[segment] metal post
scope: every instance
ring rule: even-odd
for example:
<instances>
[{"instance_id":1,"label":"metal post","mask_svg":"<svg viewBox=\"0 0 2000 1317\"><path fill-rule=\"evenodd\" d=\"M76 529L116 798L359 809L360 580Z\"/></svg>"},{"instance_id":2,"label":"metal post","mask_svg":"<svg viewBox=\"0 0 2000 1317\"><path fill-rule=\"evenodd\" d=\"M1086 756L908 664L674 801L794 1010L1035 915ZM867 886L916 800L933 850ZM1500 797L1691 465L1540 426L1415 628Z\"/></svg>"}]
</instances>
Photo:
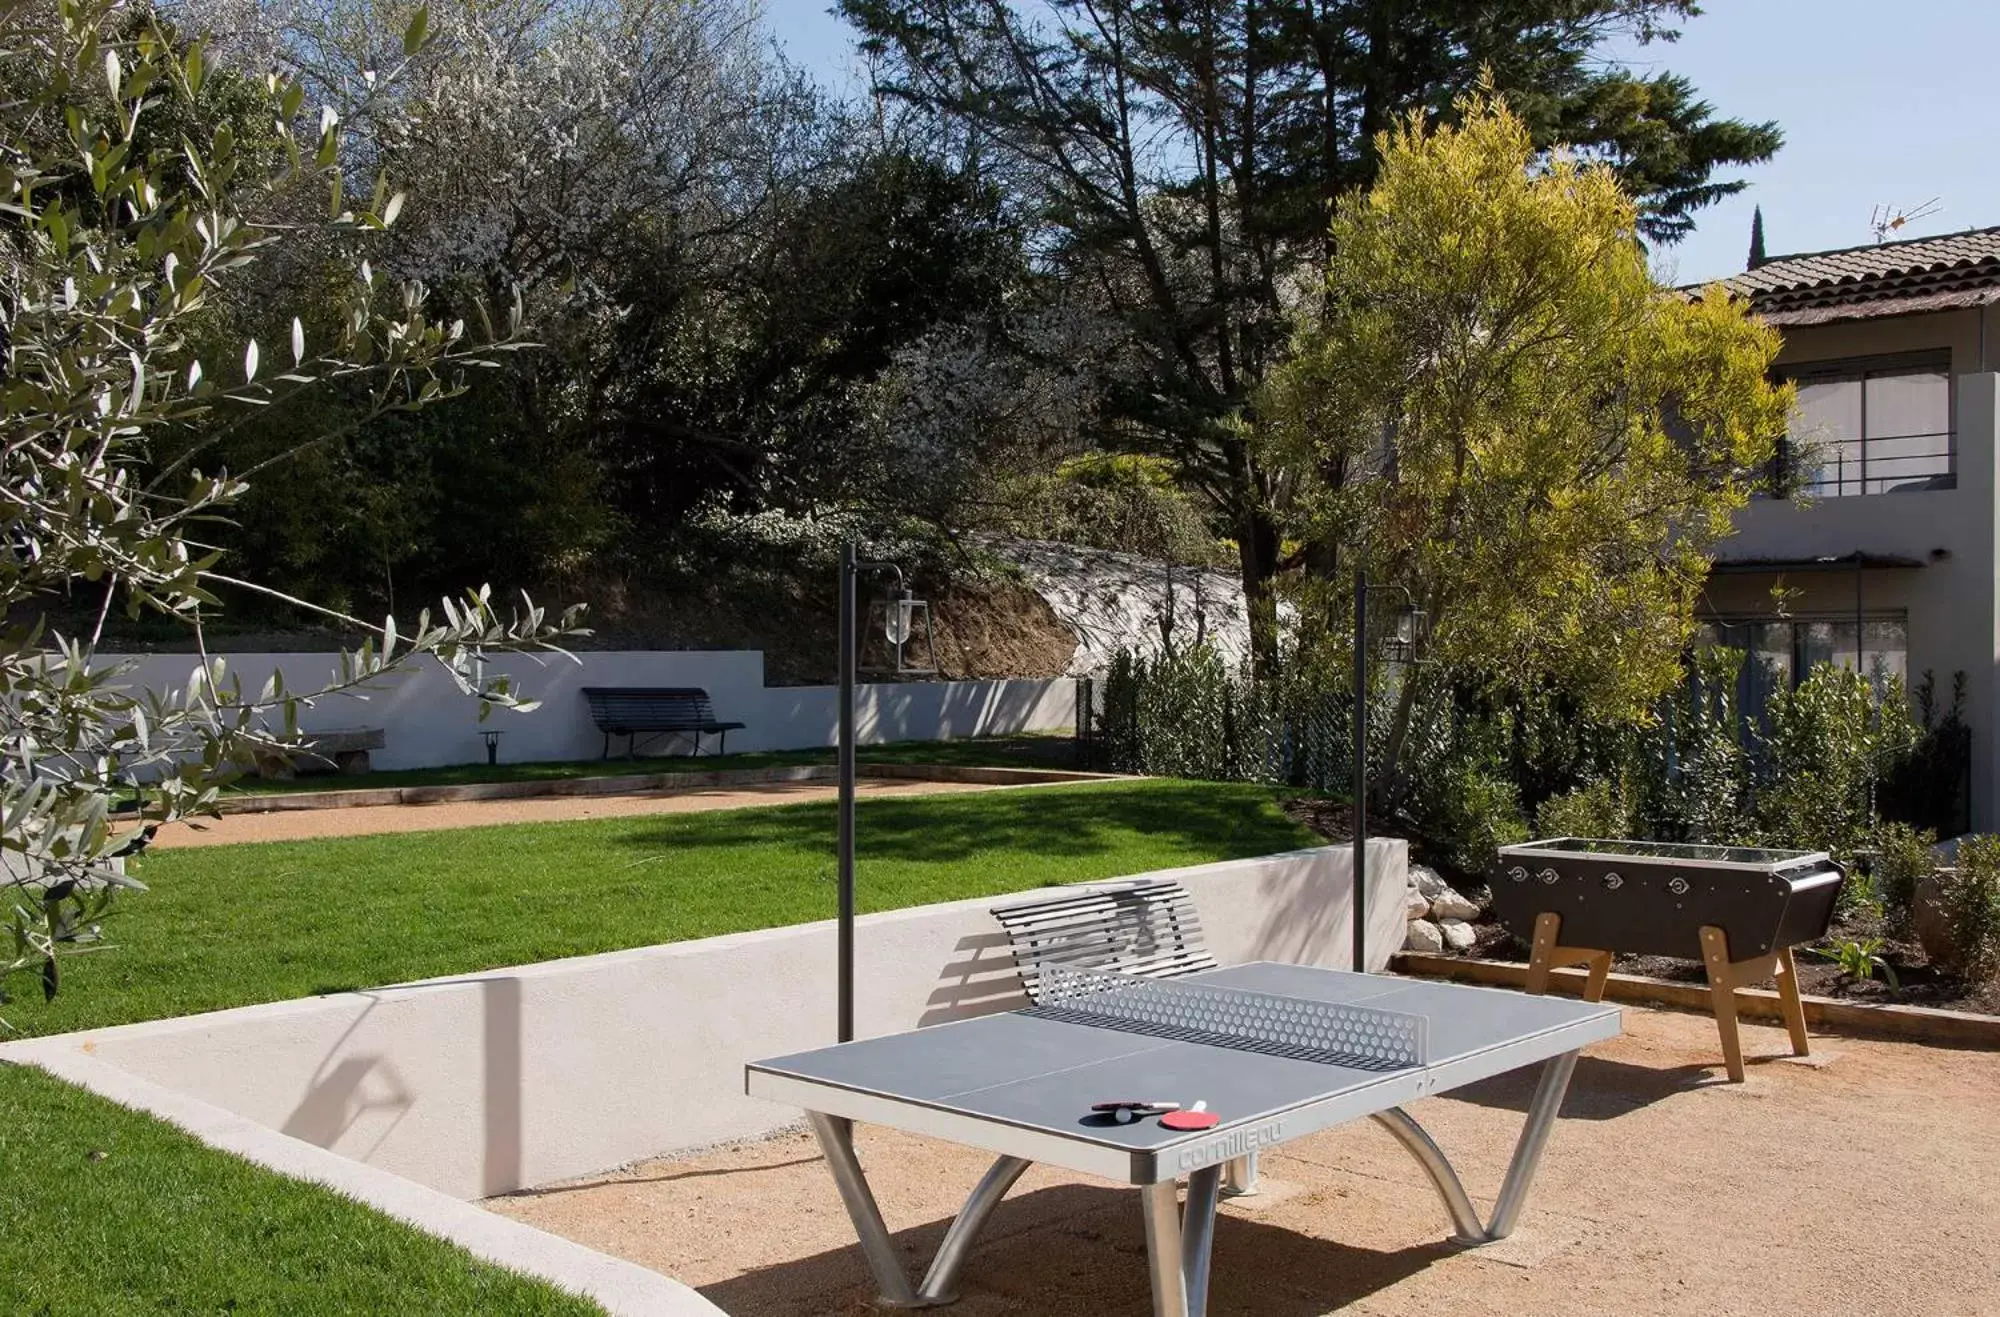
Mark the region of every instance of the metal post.
<instances>
[{"instance_id":1,"label":"metal post","mask_svg":"<svg viewBox=\"0 0 2000 1317\"><path fill-rule=\"evenodd\" d=\"M854 925L855 771L855 682L858 644L856 611L858 570L856 544L851 541L843 547L839 583L838 734L837 759L838 790L837 825L837 958L838 1002L837 1041L845 1043L854 1038Z\"/></svg>"},{"instance_id":2,"label":"metal post","mask_svg":"<svg viewBox=\"0 0 2000 1317\"><path fill-rule=\"evenodd\" d=\"M1352 968L1358 972L1367 972L1366 941L1367 745L1367 604L1368 580L1365 568L1357 569L1354 594L1355 622L1353 666L1354 679L1353 742L1353 825Z\"/></svg>"}]
</instances>

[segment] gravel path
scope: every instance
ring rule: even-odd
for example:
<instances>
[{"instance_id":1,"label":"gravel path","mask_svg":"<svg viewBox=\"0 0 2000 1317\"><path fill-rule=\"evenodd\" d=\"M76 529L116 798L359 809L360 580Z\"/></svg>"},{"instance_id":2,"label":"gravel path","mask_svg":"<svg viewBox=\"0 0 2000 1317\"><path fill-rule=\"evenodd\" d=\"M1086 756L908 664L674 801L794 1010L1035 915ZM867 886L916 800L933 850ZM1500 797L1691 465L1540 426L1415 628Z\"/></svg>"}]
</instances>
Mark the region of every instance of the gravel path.
<instances>
[{"instance_id":1,"label":"gravel path","mask_svg":"<svg viewBox=\"0 0 2000 1317\"><path fill-rule=\"evenodd\" d=\"M1625 1037L1594 1047L1582 1062L1518 1232L1506 1242L1469 1252L1446 1245L1447 1218L1419 1171L1387 1134L1366 1121L1300 1140L1265 1158L1265 1193L1227 1204L1218 1227L1211 1313L1279 1317L1410 1317L1466 1313L1741 1314L1855 1312L1970 1317L2000 1313L2000 1099L2000 1054L1851 1039L1815 1039L1831 1065L1754 1060L1747 1084L1722 1084L1714 1023L1706 1016L1628 1008ZM834 1188L809 1137L794 1133L689 1160L648 1163L598 1180L490 1200L488 1207L682 1279L737 1317L810 1317L869 1314L870 1285ZM996 1213L965 1272L956 1316L1142 1317L1149 1312L1139 1214L1131 1192L1037 1166ZM987 1160L965 1150L862 1126L859 1151L914 1275ZM1455 1161L1482 1208L1497 1188L1532 1088L1532 1078L1504 1077L1412 1108ZM1745 1052L1770 1059L1785 1051L1781 1030L1745 1026Z\"/></svg>"},{"instance_id":2,"label":"gravel path","mask_svg":"<svg viewBox=\"0 0 2000 1317\"><path fill-rule=\"evenodd\" d=\"M753 785L614 795L556 796L513 799L351 807L229 815L195 824L175 824L161 830L151 845L167 848L435 830L503 824L732 809L831 800L838 794L835 785L817 782L784 782ZM861 796L901 796L1015 788L971 783L863 778L856 785Z\"/></svg>"}]
</instances>

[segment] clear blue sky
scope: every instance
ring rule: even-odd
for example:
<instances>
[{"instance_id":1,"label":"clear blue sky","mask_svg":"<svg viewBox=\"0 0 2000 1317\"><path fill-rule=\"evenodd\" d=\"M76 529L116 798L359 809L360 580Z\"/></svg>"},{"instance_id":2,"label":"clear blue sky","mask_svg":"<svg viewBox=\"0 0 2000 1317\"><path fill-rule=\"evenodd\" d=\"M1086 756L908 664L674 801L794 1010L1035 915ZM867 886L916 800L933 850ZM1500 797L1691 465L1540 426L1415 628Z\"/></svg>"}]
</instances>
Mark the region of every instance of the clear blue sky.
<instances>
[{"instance_id":1,"label":"clear blue sky","mask_svg":"<svg viewBox=\"0 0 2000 1317\"><path fill-rule=\"evenodd\" d=\"M1745 174L1751 185L1744 193L1702 213L1696 234L1658 257L1662 272L1684 282L1732 274L1745 264L1752 205L1763 207L1770 255L1869 243L1869 211L1878 202L1911 209L1935 196L1941 198L1941 212L1904 230L1905 237L2000 224L2000 0L1705 0L1706 14L1689 23L1680 42L1626 53L1633 59L1684 74L1725 114L1752 120L1776 119L1788 140L1774 162ZM765 0L766 19L793 59L836 87L862 85L845 22L828 14L832 0Z\"/></svg>"}]
</instances>

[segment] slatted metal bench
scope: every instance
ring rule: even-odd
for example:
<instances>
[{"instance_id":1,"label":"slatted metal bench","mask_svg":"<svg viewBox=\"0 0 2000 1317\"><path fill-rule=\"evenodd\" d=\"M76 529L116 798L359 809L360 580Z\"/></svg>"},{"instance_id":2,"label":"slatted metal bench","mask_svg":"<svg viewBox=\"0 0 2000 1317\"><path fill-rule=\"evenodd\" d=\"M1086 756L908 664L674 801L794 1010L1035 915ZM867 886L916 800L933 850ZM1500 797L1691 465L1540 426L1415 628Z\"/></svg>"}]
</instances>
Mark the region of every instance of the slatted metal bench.
<instances>
[{"instance_id":1,"label":"slatted metal bench","mask_svg":"<svg viewBox=\"0 0 2000 1317\"><path fill-rule=\"evenodd\" d=\"M1156 978L1174 978L1219 967L1206 945L1191 897L1180 884L1165 878L1091 887L1059 896L992 908L991 913L1007 933L1025 994L1039 1005L1043 973L1051 966L1108 970ZM1257 1192L1258 1162L1254 1152L1226 1164L1224 1192L1237 1197Z\"/></svg>"},{"instance_id":2,"label":"slatted metal bench","mask_svg":"<svg viewBox=\"0 0 2000 1317\"><path fill-rule=\"evenodd\" d=\"M587 699L593 722L604 735L603 757L608 758L613 736L622 735L627 738L627 757L634 757L643 737L646 743L671 735L692 735L695 756L701 753L703 735L718 735L718 753L726 752L726 732L745 728L745 723L717 720L707 691L699 688L630 687L626 688L584 687L581 694Z\"/></svg>"},{"instance_id":3,"label":"slatted metal bench","mask_svg":"<svg viewBox=\"0 0 2000 1317\"><path fill-rule=\"evenodd\" d=\"M1205 945L1193 904L1186 890L1173 880L1146 880L1118 885L1098 885L1061 896L993 908L991 913L1007 933L1027 996L1039 1003L1042 972L1050 965L1110 970L1153 977L1176 977L1218 967Z\"/></svg>"}]
</instances>

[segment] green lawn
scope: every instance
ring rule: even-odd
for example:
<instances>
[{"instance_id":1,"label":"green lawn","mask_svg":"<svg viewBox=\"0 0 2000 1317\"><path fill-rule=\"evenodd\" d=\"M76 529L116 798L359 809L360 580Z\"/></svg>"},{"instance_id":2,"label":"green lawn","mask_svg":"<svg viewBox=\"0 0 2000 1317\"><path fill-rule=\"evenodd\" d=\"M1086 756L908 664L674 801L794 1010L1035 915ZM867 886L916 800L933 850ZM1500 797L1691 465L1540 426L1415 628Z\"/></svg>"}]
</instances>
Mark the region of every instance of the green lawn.
<instances>
[{"instance_id":1,"label":"green lawn","mask_svg":"<svg viewBox=\"0 0 2000 1317\"><path fill-rule=\"evenodd\" d=\"M834 763L834 750L822 749L692 756L647 755L627 758L488 764L484 762L419 769L378 771L355 777L321 774L287 780L266 780L246 776L232 785L232 791L248 794L572 779L637 774L699 772ZM1074 739L1063 735L1019 735L943 741L904 742L858 748L859 762L1074 768Z\"/></svg>"},{"instance_id":2,"label":"green lawn","mask_svg":"<svg viewBox=\"0 0 2000 1317\"><path fill-rule=\"evenodd\" d=\"M154 852L135 871L153 890L130 897L106 927L115 947L68 959L60 997L46 1004L26 986L0 1014L25 1034L60 1032L826 918L834 911L832 804L699 813ZM875 911L1290 849L1315 840L1280 812L1273 790L1250 785L1144 780L970 794L868 800L859 805L858 899L862 911Z\"/></svg>"},{"instance_id":3,"label":"green lawn","mask_svg":"<svg viewBox=\"0 0 2000 1317\"><path fill-rule=\"evenodd\" d=\"M47 1033L822 918L832 914L833 809L820 805L157 852L142 862L151 891L131 898L111 925L117 947L70 960L54 1004L26 995L1 1010L24 1033ZM170 1127L26 1068L0 1065L0 1312L50 1314L415 1312L519 1317L600 1312L593 1304L512 1275L331 1192L259 1169ZM859 807L860 907L875 910L1287 849L1314 839L1278 811L1273 791L1244 785L1144 781L864 802Z\"/></svg>"},{"instance_id":4,"label":"green lawn","mask_svg":"<svg viewBox=\"0 0 2000 1317\"><path fill-rule=\"evenodd\" d=\"M0 1066L0 1312L55 1317L112 1317L157 1313L324 1314L424 1313L427 1317L579 1317L603 1312L595 1303L506 1271L323 1188L295 1181L210 1148L170 1125L83 1092L30 1067Z\"/></svg>"}]
</instances>

